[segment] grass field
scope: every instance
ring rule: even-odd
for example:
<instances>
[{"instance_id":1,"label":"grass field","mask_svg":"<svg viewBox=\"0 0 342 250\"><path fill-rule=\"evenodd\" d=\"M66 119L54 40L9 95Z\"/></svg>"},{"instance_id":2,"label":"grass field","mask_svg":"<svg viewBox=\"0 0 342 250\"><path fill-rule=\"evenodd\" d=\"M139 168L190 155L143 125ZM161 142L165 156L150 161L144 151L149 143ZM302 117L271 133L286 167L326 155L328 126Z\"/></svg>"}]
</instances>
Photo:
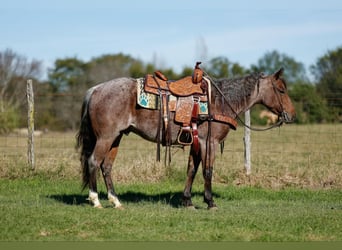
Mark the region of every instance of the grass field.
<instances>
[{"instance_id":1,"label":"grass field","mask_svg":"<svg viewBox=\"0 0 342 250\"><path fill-rule=\"evenodd\" d=\"M105 199L106 195L102 191L101 196L105 208L101 210L93 208L86 203L86 193L80 192L79 183L72 181L48 181L43 178L34 177L27 180L1 180L1 196L0 213L2 222L0 226L1 233L0 240L5 241L30 240L68 240L82 241L87 240L135 241L315 241L342 240L342 192L337 190L321 191L316 191L289 189L277 191L255 188L239 188L230 186L216 185L215 190L215 198L220 207L219 211L208 211L202 201L201 186L196 185L194 189L195 193L194 201L198 206L196 211L179 207L180 191L182 187L182 183L166 182L155 184L126 184L120 185L120 197L125 207L123 211L113 209Z\"/></svg>"},{"instance_id":2,"label":"grass field","mask_svg":"<svg viewBox=\"0 0 342 250\"><path fill-rule=\"evenodd\" d=\"M202 199L203 183L201 175L197 177L193 188L194 202L197 207L195 211L185 209L179 206L179 200L184 183L187 158L187 150L173 149L173 160L169 168L155 162L155 144L149 143L133 135L124 138L113 171L113 176L119 196L125 207L123 211L112 209L106 199L103 181L99 181L100 197L105 208L101 210L94 209L86 202L87 192L81 190L78 155L74 148L74 133L48 133L36 138L36 170L30 171L26 163L26 138L15 135L0 137L0 218L0 241L34 240L39 241L73 240L156 241L342 241L342 125L320 125L300 126L290 125L277 130L259 133L252 133L252 175L246 176L243 169L243 128L230 133L225 145L224 154L217 156L213 187L215 200L219 207L219 211L207 211Z\"/></svg>"}]
</instances>

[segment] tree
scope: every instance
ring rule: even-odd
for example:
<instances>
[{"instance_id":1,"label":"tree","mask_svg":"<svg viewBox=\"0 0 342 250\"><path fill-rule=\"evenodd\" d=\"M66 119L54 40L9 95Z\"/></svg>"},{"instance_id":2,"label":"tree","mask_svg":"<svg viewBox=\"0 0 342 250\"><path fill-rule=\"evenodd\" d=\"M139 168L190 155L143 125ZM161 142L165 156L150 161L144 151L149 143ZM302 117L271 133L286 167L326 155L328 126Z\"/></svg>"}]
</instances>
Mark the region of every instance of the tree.
<instances>
[{"instance_id":1,"label":"tree","mask_svg":"<svg viewBox=\"0 0 342 250\"><path fill-rule=\"evenodd\" d=\"M257 72L264 72L267 74L271 74L275 72L282 67L284 68L284 77L288 83L292 84L297 83L301 83L310 82L306 74L305 68L303 64L297 61L293 58L285 54L282 54L275 50L274 51L268 52L261 58L258 61L257 65L252 65L251 67L252 71Z\"/></svg>"},{"instance_id":2,"label":"tree","mask_svg":"<svg viewBox=\"0 0 342 250\"><path fill-rule=\"evenodd\" d=\"M315 65L311 66L311 70L314 75L317 82L317 89L321 96L325 98L330 109L333 113L336 120L341 120L342 112L342 97L341 99L342 91L342 47L337 48L337 49L329 51L324 55L318 59Z\"/></svg>"},{"instance_id":3,"label":"tree","mask_svg":"<svg viewBox=\"0 0 342 250\"><path fill-rule=\"evenodd\" d=\"M194 70L194 67L183 67L182 71L179 76L179 78L180 78L192 75Z\"/></svg>"},{"instance_id":4,"label":"tree","mask_svg":"<svg viewBox=\"0 0 342 250\"><path fill-rule=\"evenodd\" d=\"M34 60L29 60L25 57L16 53L9 49L4 50L6 51L0 51L0 133L5 133L18 126L20 121L20 111L27 110L22 107L26 102L26 83L28 78L35 79L39 77L41 70L41 62Z\"/></svg>"},{"instance_id":5,"label":"tree","mask_svg":"<svg viewBox=\"0 0 342 250\"><path fill-rule=\"evenodd\" d=\"M89 81L95 83L106 81L119 77L130 77L133 75L136 77L141 76L141 71L143 71L144 67L143 63L139 60L135 59L128 55L125 55L121 53L113 54L113 55L109 54L94 58L87 64L88 68L87 72Z\"/></svg>"},{"instance_id":6,"label":"tree","mask_svg":"<svg viewBox=\"0 0 342 250\"><path fill-rule=\"evenodd\" d=\"M25 57L16 53L9 49L4 50L6 51L0 52L0 112L4 112L6 105L15 108L20 108L20 107L25 99L26 81L29 78L38 78L40 74L41 70L41 62L34 59L30 61Z\"/></svg>"},{"instance_id":7,"label":"tree","mask_svg":"<svg viewBox=\"0 0 342 250\"><path fill-rule=\"evenodd\" d=\"M119 53L120 54L106 55L94 58L90 62L85 62L76 58L57 59L53 68L49 70L49 82L52 87L54 94L51 99L52 104L50 112L52 116L48 118L55 117L54 128L59 129L70 129L75 130L78 126L79 121L80 105L75 105L75 99L78 103L82 103L82 99L85 93L88 88L97 84L114 78L126 76L127 77L140 77L144 75L145 67L143 63L139 60L135 59L130 56Z\"/></svg>"},{"instance_id":8,"label":"tree","mask_svg":"<svg viewBox=\"0 0 342 250\"><path fill-rule=\"evenodd\" d=\"M243 75L246 71L244 68L237 63L234 63L230 62L228 58L224 57L215 57L209 61L208 65L206 68L207 73L217 78L230 78Z\"/></svg>"},{"instance_id":9,"label":"tree","mask_svg":"<svg viewBox=\"0 0 342 250\"><path fill-rule=\"evenodd\" d=\"M85 84L87 80L86 76L87 72L87 65L82 61L74 57L71 58L57 59L54 64L54 68L50 69L48 75L49 81L55 93L61 93L70 91L75 86L79 87L81 84Z\"/></svg>"},{"instance_id":10,"label":"tree","mask_svg":"<svg viewBox=\"0 0 342 250\"><path fill-rule=\"evenodd\" d=\"M295 105L297 113L296 122L301 123L319 123L324 122L331 121L331 117L329 114L328 108L324 99L318 94L314 85L305 83L298 83L293 85L291 90L290 95Z\"/></svg>"},{"instance_id":11,"label":"tree","mask_svg":"<svg viewBox=\"0 0 342 250\"><path fill-rule=\"evenodd\" d=\"M88 65L84 62L74 57L70 57L72 58L57 59L54 64L54 68L50 69L48 75L49 79L49 83L52 89L53 94L50 100L52 104L49 111L52 114L50 118L55 117L53 127L56 129L76 129L79 121L80 106L75 104L75 100L79 100L81 104L81 99L88 87L87 70Z\"/></svg>"}]
</instances>

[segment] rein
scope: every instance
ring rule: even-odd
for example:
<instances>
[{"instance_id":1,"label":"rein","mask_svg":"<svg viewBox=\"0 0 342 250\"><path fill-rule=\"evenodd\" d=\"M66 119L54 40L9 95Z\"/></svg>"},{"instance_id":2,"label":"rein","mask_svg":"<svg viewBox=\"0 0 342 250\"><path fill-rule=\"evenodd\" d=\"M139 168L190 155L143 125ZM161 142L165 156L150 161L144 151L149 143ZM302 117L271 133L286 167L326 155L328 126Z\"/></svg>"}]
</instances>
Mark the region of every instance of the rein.
<instances>
[{"instance_id":1,"label":"rein","mask_svg":"<svg viewBox=\"0 0 342 250\"><path fill-rule=\"evenodd\" d=\"M238 114L232 107L229 103L229 101L222 91L217 85L215 80L217 80L211 77L205 72L204 72L206 77L209 79L215 88L216 89L227 104L228 106L236 116L237 120L245 127L253 131L266 131L272 129L276 127L280 127L283 123L282 116L279 120L278 118L278 122L274 124L269 127L263 128L258 128L252 127L248 125L240 118ZM277 96L277 97L280 102L278 95ZM274 85L272 86L275 88L276 88Z\"/></svg>"}]
</instances>

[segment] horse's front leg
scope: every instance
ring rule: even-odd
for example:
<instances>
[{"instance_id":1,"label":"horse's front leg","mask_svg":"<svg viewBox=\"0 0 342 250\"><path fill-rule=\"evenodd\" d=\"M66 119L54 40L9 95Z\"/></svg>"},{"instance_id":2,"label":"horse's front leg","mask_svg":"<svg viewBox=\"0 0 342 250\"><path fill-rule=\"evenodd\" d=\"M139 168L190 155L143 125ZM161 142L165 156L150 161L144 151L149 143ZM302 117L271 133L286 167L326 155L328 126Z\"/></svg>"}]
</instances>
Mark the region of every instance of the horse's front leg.
<instances>
[{"instance_id":1,"label":"horse's front leg","mask_svg":"<svg viewBox=\"0 0 342 250\"><path fill-rule=\"evenodd\" d=\"M201 155L196 153L194 149L192 148L191 148L188 161L187 176L187 178L185 188L183 192L183 205L186 207L190 208L194 208L191 198L191 194L192 186L194 179L201 161Z\"/></svg>"},{"instance_id":2,"label":"horse's front leg","mask_svg":"<svg viewBox=\"0 0 342 250\"><path fill-rule=\"evenodd\" d=\"M203 168L203 175L205 183L204 184L204 203L205 201L208 205L208 209L216 208L217 207L215 203L214 202L212 192L212 179L213 167L211 166L207 166Z\"/></svg>"},{"instance_id":3,"label":"horse's front leg","mask_svg":"<svg viewBox=\"0 0 342 250\"><path fill-rule=\"evenodd\" d=\"M213 143L212 142L210 148L207 147L207 151L206 149L204 153L202 150L202 154L204 154L203 159L203 168L204 188L204 202L206 202L208 206L208 210L209 209L217 208L216 204L214 203L212 191L212 183L213 167L215 155L215 144Z\"/></svg>"}]
</instances>

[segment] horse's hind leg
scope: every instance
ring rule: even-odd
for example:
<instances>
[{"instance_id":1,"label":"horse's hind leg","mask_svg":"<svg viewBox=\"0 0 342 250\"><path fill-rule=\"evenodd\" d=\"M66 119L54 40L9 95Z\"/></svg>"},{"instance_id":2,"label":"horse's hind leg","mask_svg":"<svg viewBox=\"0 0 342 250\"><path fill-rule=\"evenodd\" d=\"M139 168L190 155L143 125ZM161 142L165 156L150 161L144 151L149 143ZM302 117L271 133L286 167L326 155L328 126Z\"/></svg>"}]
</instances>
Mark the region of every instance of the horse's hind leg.
<instances>
[{"instance_id":1,"label":"horse's hind leg","mask_svg":"<svg viewBox=\"0 0 342 250\"><path fill-rule=\"evenodd\" d=\"M112 144L113 140L105 139L107 140L99 139L98 139L95 146L94 150L92 154L88 160L89 170L89 201L95 206L93 207L102 208L102 206L100 202L98 197L97 186L97 170L101 167L104 162L106 155L110 149Z\"/></svg>"},{"instance_id":2,"label":"horse's hind leg","mask_svg":"<svg viewBox=\"0 0 342 250\"><path fill-rule=\"evenodd\" d=\"M114 208L119 208L123 207L119 200L115 191L111 176L112 165L114 161L118 151L118 147L115 147L110 150L107 154L105 159L102 165L101 166L102 173L106 186L108 194L108 200L116 207Z\"/></svg>"},{"instance_id":3,"label":"horse's hind leg","mask_svg":"<svg viewBox=\"0 0 342 250\"><path fill-rule=\"evenodd\" d=\"M102 208L102 206L99 200L97 189L97 165L93 155L92 154L88 161L89 169L89 195L88 200L92 203L94 207L98 208Z\"/></svg>"},{"instance_id":4,"label":"horse's hind leg","mask_svg":"<svg viewBox=\"0 0 342 250\"><path fill-rule=\"evenodd\" d=\"M113 204L114 204L115 208L122 208L122 205L119 200L116 193L115 192L114 186L112 180L111 174L112 166L117 154L118 150L119 143L121 138L121 134L115 141L112 148L110 150L106 155L106 156L102 165L101 166L102 173L106 186L108 194L108 200Z\"/></svg>"}]
</instances>

